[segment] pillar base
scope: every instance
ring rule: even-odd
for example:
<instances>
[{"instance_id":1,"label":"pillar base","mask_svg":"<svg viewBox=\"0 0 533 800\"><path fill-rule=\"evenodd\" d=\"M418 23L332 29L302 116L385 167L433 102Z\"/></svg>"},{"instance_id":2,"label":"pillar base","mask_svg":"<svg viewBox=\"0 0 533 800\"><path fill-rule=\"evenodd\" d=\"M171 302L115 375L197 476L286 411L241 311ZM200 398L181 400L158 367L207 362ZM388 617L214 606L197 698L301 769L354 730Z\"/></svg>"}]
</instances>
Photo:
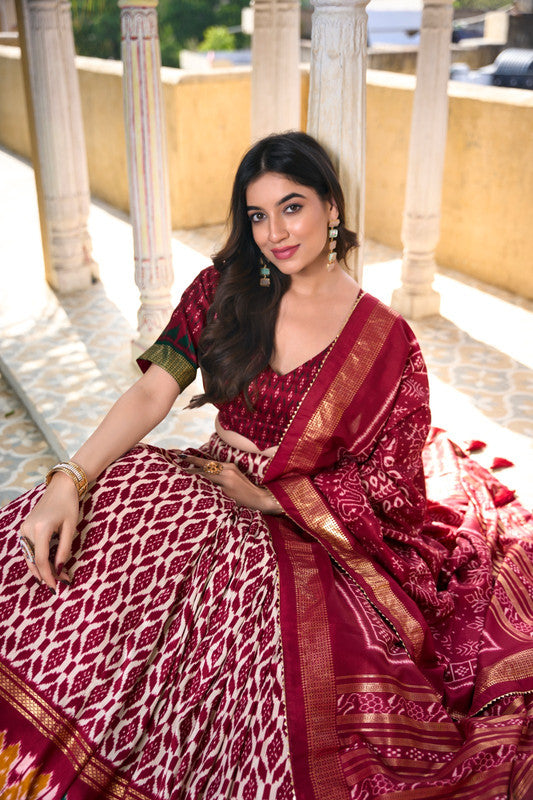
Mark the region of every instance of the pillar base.
<instances>
[{"instance_id":1,"label":"pillar base","mask_svg":"<svg viewBox=\"0 0 533 800\"><path fill-rule=\"evenodd\" d=\"M87 289L98 279L98 268L95 262L94 265L89 264L74 270L55 270L49 281L52 288L60 294L70 294Z\"/></svg>"},{"instance_id":2,"label":"pillar base","mask_svg":"<svg viewBox=\"0 0 533 800\"><path fill-rule=\"evenodd\" d=\"M412 320L418 320L428 316L439 315L440 311L440 295L435 290L431 289L422 294L414 294L404 287L402 287L393 291L391 302L391 307L405 317Z\"/></svg>"}]
</instances>

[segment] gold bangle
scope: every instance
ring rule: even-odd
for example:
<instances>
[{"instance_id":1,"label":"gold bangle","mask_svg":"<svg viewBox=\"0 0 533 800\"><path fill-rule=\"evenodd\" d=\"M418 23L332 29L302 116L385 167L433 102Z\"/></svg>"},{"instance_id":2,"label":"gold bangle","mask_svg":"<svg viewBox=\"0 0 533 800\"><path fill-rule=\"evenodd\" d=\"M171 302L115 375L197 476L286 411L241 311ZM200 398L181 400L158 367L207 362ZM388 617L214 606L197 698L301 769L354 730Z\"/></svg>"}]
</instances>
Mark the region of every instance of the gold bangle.
<instances>
[{"instance_id":1,"label":"gold bangle","mask_svg":"<svg viewBox=\"0 0 533 800\"><path fill-rule=\"evenodd\" d=\"M48 472L45 479L48 486L52 477L57 472L62 472L70 477L73 481L77 490L79 500L83 499L88 487L88 481L87 476L83 468L74 462L70 461L66 462L60 462L52 467Z\"/></svg>"}]
</instances>

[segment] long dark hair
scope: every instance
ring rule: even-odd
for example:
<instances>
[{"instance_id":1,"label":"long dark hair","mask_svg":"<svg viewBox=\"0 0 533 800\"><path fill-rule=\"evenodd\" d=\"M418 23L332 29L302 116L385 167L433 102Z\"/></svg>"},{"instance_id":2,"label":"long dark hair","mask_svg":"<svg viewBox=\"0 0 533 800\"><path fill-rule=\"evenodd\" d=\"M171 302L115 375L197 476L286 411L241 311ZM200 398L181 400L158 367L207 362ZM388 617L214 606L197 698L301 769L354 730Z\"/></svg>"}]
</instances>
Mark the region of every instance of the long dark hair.
<instances>
[{"instance_id":1,"label":"long dark hair","mask_svg":"<svg viewBox=\"0 0 533 800\"><path fill-rule=\"evenodd\" d=\"M243 392L247 405L251 406L248 388L253 379L269 362L273 352L275 327L280 301L290 284L290 279L270 263L270 288L259 286L260 251L254 241L246 204L246 192L250 183L265 173L280 173L295 182L313 189L321 199L336 202L340 223L336 250L339 259L344 259L349 250L358 245L356 234L345 227L345 206L343 194L334 168L328 155L315 139L300 131L269 135L252 146L241 161L234 180L229 217L230 233L224 246L212 259L221 276L206 324L199 341L199 363L203 374L205 393L194 397L189 406L195 407L207 402L224 402Z\"/></svg>"}]
</instances>

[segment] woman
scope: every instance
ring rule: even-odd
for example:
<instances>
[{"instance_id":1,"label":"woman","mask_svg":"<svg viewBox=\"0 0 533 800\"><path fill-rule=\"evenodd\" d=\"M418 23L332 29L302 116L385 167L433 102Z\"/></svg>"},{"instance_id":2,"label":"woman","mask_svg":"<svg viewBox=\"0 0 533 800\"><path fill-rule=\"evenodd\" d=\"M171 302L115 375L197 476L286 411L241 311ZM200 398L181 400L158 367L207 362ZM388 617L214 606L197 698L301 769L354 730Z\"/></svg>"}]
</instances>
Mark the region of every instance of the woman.
<instances>
[{"instance_id":1,"label":"woman","mask_svg":"<svg viewBox=\"0 0 533 800\"><path fill-rule=\"evenodd\" d=\"M532 797L533 615L531 522L527 513L503 496L497 483L433 429L422 455L429 428L426 369L412 332L400 317L361 290L339 265L357 239L344 225L344 200L334 171L324 150L306 134L292 133L262 139L245 156L236 174L231 207L231 230L225 246L185 292L165 331L139 361L143 373L72 460L53 469L47 482L1 511L3 584L0 611L0 781L5 797L80 798L298 798L302 800ZM201 367L206 391L190 404L213 403L219 408L215 433L202 449L177 452L136 444L169 410L178 395Z\"/></svg>"}]
</instances>

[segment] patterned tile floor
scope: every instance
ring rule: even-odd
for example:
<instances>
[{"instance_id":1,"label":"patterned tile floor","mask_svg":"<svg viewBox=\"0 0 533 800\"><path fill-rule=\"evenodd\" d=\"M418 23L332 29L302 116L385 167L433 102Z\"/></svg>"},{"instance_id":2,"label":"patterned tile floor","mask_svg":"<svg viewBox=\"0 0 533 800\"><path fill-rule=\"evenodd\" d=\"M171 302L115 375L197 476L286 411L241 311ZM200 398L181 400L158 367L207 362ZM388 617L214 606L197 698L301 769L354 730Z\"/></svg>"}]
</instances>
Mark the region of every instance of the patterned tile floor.
<instances>
[{"instance_id":1,"label":"patterned tile floor","mask_svg":"<svg viewBox=\"0 0 533 800\"><path fill-rule=\"evenodd\" d=\"M131 361L131 345L135 330L138 293L133 280L133 251L131 229L126 216L98 202L91 205L90 230L102 280L87 290L59 300L44 282L33 174L27 163L0 149L0 253L2 265L0 304L0 368L7 380L0 380L0 506L37 482L57 457L73 451L86 437L114 399L135 379L136 373ZM490 445L478 458L489 467L494 456L506 456L517 465L501 474L501 479L517 491L525 505L533 505L533 303L441 270L434 283L441 295L442 315L413 324L429 366L434 422L450 431L459 443L476 438ZM172 293L175 300L223 238L223 226L174 233L173 258L176 278ZM171 446L202 442L212 428L213 411L206 409L173 413L150 435L151 442ZM388 303L393 288L399 284L400 254L374 242L366 242L364 288ZM9 387L8 380L18 385L32 417ZM184 406L199 386L191 386L179 405ZM46 431L48 445L33 419Z\"/></svg>"}]
</instances>

